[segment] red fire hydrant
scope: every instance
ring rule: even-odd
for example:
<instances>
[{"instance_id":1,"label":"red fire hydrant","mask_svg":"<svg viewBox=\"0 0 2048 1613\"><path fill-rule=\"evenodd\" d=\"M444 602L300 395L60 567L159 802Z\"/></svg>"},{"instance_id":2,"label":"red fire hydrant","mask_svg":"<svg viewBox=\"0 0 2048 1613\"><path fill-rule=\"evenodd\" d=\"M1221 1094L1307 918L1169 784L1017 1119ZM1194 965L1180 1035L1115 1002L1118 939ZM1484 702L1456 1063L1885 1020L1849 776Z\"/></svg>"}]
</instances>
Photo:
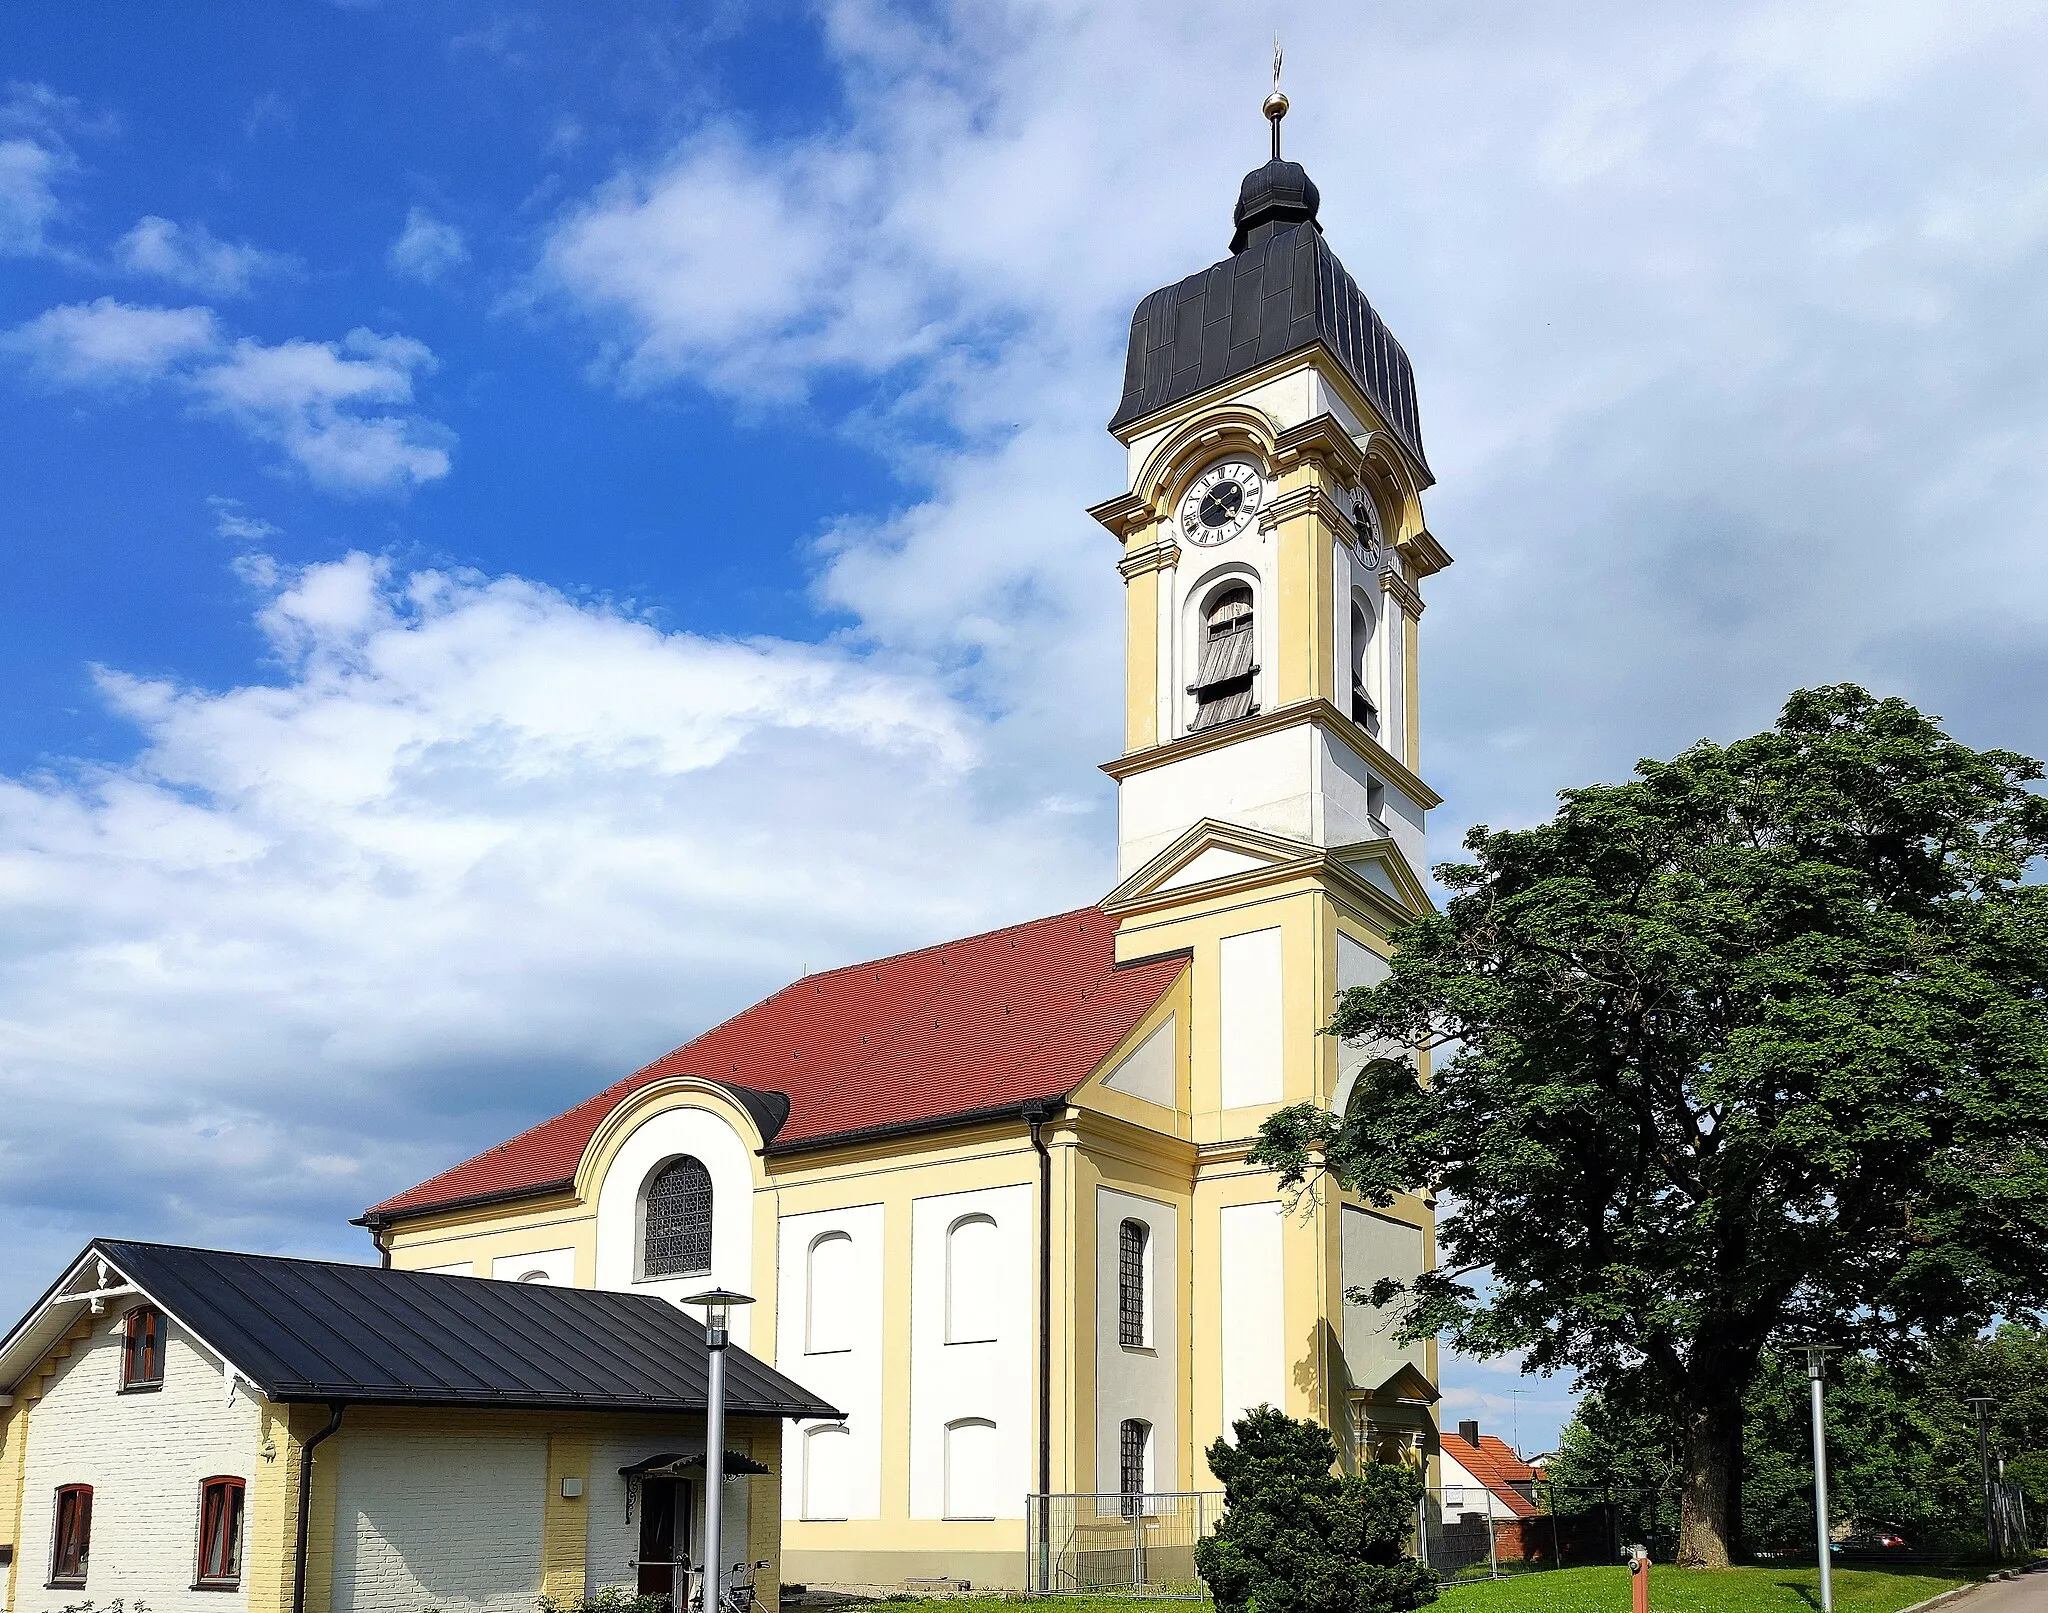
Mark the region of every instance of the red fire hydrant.
<instances>
[{"instance_id":1,"label":"red fire hydrant","mask_svg":"<svg viewBox=\"0 0 2048 1613\"><path fill-rule=\"evenodd\" d=\"M1649 1613L1649 1557L1646 1549L1639 1546L1630 1549L1629 1558L1633 1613Z\"/></svg>"}]
</instances>

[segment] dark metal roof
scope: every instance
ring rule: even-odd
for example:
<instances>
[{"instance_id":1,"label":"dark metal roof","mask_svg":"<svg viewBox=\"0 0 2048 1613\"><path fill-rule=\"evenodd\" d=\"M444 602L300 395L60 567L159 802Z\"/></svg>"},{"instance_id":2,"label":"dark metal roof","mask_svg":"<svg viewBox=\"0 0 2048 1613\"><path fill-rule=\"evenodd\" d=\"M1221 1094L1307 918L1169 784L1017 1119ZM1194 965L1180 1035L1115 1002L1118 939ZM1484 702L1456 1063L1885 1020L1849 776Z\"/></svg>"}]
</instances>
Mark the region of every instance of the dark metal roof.
<instances>
[{"instance_id":1,"label":"dark metal roof","mask_svg":"<svg viewBox=\"0 0 2048 1613\"><path fill-rule=\"evenodd\" d=\"M122 1241L99 1240L90 1248L276 1401L684 1412L706 1409L708 1350L701 1322L652 1295L556 1287ZM842 1413L736 1346L727 1358L727 1408L734 1415L837 1419Z\"/></svg>"},{"instance_id":2,"label":"dark metal roof","mask_svg":"<svg viewBox=\"0 0 2048 1613\"><path fill-rule=\"evenodd\" d=\"M1299 164L1275 161L1247 176L1236 208L1232 256L1142 300L1132 319L1123 396L1109 427L1112 431L1274 360L1320 342L1360 387L1426 475L1412 367L1405 352L1324 240L1316 216L1320 195Z\"/></svg>"}]
</instances>

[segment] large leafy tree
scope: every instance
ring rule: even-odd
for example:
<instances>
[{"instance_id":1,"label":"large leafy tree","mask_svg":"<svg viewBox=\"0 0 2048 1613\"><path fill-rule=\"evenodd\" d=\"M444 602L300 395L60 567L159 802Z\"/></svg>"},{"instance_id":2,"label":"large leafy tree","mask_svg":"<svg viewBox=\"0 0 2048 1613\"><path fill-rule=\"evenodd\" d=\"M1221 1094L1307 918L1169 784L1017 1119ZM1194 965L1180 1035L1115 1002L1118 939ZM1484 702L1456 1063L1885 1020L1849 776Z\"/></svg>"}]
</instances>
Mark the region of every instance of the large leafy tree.
<instances>
[{"instance_id":1,"label":"large leafy tree","mask_svg":"<svg viewBox=\"0 0 2048 1613\"><path fill-rule=\"evenodd\" d=\"M2048 846L2048 804L2026 788L2043 770L2027 757L1963 746L1910 705L1843 685L1794 694L1771 732L1641 765L1628 783L1567 791L1553 820L1530 830L1470 834L1471 862L1437 870L1451 902L1398 934L1389 979L1345 996L1330 1028L1342 1037L1442 1053L1428 1081L1407 1056L1372 1059L1342 1116L1298 1105L1269 1120L1254 1153L1297 1185L1325 1172L1377 1202L1418 1186L1447 1196L1438 1240L1448 1268L1362 1297L1398 1305L1410 1336L1441 1333L1478 1355L1519 1354L1530 1371L1569 1370L1593 1390L1644 1377L1680 1417L1680 1561L1725 1564L1747 1386L1771 1344L1814 1335L1857 1347L1968 1331L2048 1297L2048 891L2023 877Z\"/></svg>"}]
</instances>

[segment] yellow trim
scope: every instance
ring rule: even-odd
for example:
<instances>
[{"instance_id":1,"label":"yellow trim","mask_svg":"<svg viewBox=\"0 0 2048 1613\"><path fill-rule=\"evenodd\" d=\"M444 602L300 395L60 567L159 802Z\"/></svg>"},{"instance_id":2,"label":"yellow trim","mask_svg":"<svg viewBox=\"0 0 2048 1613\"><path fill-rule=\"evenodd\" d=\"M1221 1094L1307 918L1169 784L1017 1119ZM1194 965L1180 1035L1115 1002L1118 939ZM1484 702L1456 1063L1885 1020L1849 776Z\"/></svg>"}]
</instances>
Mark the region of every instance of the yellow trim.
<instances>
[{"instance_id":1,"label":"yellow trim","mask_svg":"<svg viewBox=\"0 0 2048 1613\"><path fill-rule=\"evenodd\" d=\"M0 1543L13 1547L13 1559L0 1586L0 1609L12 1613L16 1584L27 1545L19 1536L25 1501L25 1469L30 1407L18 1393L12 1405L0 1409Z\"/></svg>"},{"instance_id":2,"label":"yellow trim","mask_svg":"<svg viewBox=\"0 0 2048 1613\"><path fill-rule=\"evenodd\" d=\"M246 1497L243 1580L249 1613L287 1613L290 1607L296 1524L297 1477L302 1459L300 1444L285 1409L260 1400L256 1453L251 1460Z\"/></svg>"}]
</instances>

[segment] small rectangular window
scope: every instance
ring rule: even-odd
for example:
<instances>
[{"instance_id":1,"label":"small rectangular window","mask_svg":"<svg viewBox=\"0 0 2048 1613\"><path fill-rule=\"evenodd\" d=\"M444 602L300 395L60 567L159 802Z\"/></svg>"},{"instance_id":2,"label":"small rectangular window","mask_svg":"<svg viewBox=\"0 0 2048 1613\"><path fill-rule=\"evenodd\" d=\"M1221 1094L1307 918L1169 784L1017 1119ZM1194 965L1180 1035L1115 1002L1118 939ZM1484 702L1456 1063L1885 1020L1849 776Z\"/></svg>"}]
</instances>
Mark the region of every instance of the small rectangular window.
<instances>
[{"instance_id":1,"label":"small rectangular window","mask_svg":"<svg viewBox=\"0 0 2048 1613\"><path fill-rule=\"evenodd\" d=\"M125 1320L125 1328L121 1386L124 1391L161 1388L163 1382L164 1368L164 1325L161 1313L153 1307L143 1306L130 1311Z\"/></svg>"},{"instance_id":2,"label":"small rectangular window","mask_svg":"<svg viewBox=\"0 0 2048 1613\"><path fill-rule=\"evenodd\" d=\"M55 1495L55 1520L49 1588L83 1588L87 1583L92 1515L92 1488L85 1485L68 1485L59 1488Z\"/></svg>"},{"instance_id":3,"label":"small rectangular window","mask_svg":"<svg viewBox=\"0 0 2048 1613\"><path fill-rule=\"evenodd\" d=\"M235 1589L239 1585L241 1570L245 1485L240 1478L218 1477L202 1481L200 1499L199 1555L195 1581L196 1589Z\"/></svg>"}]
</instances>

